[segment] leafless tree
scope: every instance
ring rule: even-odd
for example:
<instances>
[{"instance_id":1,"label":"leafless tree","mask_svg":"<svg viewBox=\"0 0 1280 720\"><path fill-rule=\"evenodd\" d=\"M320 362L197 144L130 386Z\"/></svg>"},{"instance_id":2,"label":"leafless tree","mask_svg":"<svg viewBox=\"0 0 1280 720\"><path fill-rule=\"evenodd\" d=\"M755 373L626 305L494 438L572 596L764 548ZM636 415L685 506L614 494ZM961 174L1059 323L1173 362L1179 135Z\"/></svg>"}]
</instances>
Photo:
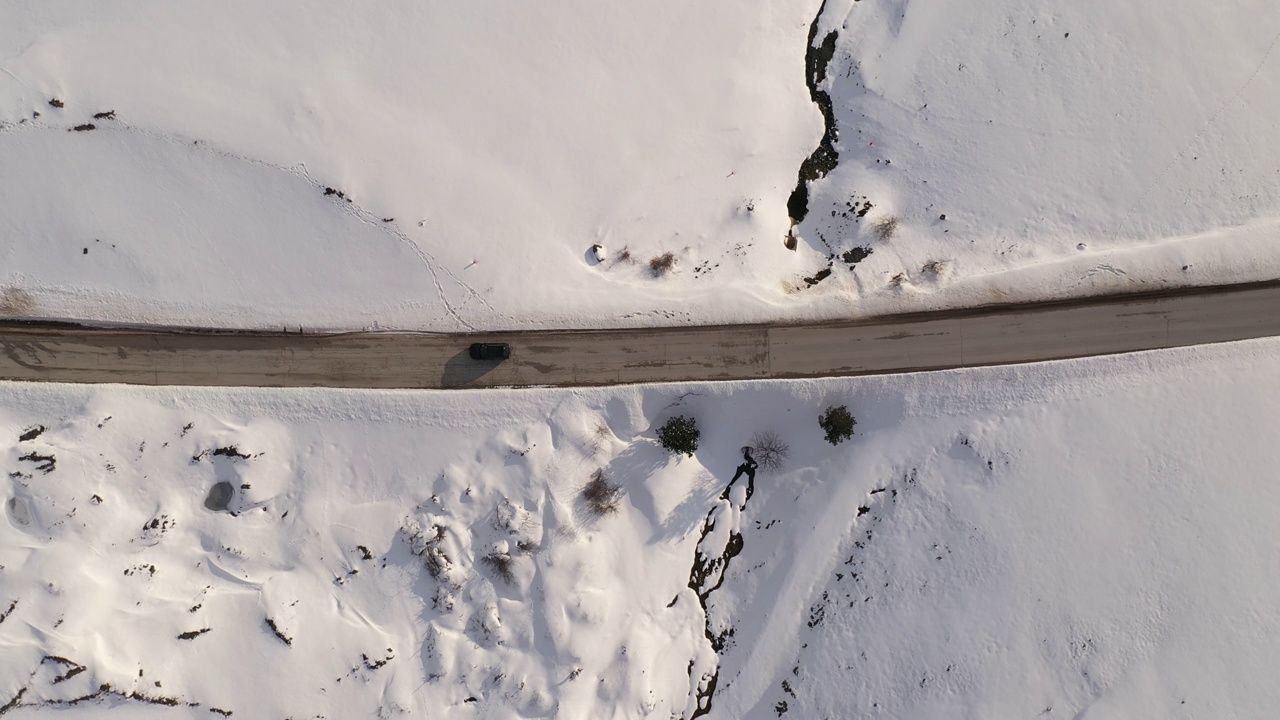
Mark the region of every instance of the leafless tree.
<instances>
[{"instance_id":1,"label":"leafless tree","mask_svg":"<svg viewBox=\"0 0 1280 720\"><path fill-rule=\"evenodd\" d=\"M770 471L777 471L783 468L790 456L791 451L789 445L775 432L768 430L756 432L751 441L752 456L761 468Z\"/></svg>"}]
</instances>

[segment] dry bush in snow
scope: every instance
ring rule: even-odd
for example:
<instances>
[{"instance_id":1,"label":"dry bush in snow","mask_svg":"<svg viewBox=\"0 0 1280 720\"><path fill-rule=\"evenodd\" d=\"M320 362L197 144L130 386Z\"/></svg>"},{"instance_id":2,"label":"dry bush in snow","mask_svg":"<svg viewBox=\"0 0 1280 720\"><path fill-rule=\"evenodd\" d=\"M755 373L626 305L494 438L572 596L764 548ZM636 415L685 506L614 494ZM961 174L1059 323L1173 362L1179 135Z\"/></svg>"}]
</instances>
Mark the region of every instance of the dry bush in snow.
<instances>
[{"instance_id":1,"label":"dry bush in snow","mask_svg":"<svg viewBox=\"0 0 1280 720\"><path fill-rule=\"evenodd\" d=\"M433 524L428 531L412 520L401 529L411 552L423 560L425 568L434 579L443 584L454 584L449 575L453 567L453 563L442 546L445 538L446 526Z\"/></svg>"},{"instance_id":2,"label":"dry bush in snow","mask_svg":"<svg viewBox=\"0 0 1280 720\"><path fill-rule=\"evenodd\" d=\"M876 219L871 225L871 232L880 242L886 242L892 239L895 235L898 229L899 221L896 216L891 215Z\"/></svg>"},{"instance_id":3,"label":"dry bush in snow","mask_svg":"<svg viewBox=\"0 0 1280 720\"><path fill-rule=\"evenodd\" d=\"M607 422L600 420L595 426L593 430L593 435L598 439L603 440L608 438L613 434L611 429Z\"/></svg>"},{"instance_id":4,"label":"dry bush in snow","mask_svg":"<svg viewBox=\"0 0 1280 720\"><path fill-rule=\"evenodd\" d=\"M678 262L674 254L669 251L661 255L656 256L649 261L649 268L655 277L660 277L671 271Z\"/></svg>"},{"instance_id":5,"label":"dry bush in snow","mask_svg":"<svg viewBox=\"0 0 1280 720\"><path fill-rule=\"evenodd\" d=\"M515 579L513 564L513 560L510 554L505 551L505 547L500 547L494 549L488 554L482 558L481 562L487 567L500 579L508 585L513 583Z\"/></svg>"},{"instance_id":6,"label":"dry bush in snow","mask_svg":"<svg viewBox=\"0 0 1280 720\"><path fill-rule=\"evenodd\" d=\"M602 470L596 470L591 479L582 490L581 495L590 515L597 518L617 512L622 494L622 488L618 485L610 483Z\"/></svg>"},{"instance_id":7,"label":"dry bush in snow","mask_svg":"<svg viewBox=\"0 0 1280 720\"><path fill-rule=\"evenodd\" d=\"M751 443L752 456L761 468L770 471L778 471L784 467L791 454L789 445L783 441L779 435L772 431L758 431L752 438Z\"/></svg>"},{"instance_id":8,"label":"dry bush in snow","mask_svg":"<svg viewBox=\"0 0 1280 720\"><path fill-rule=\"evenodd\" d=\"M613 434L611 429L605 421L601 420L595 425L585 443L586 450L588 455L593 457L600 449L608 444Z\"/></svg>"}]
</instances>

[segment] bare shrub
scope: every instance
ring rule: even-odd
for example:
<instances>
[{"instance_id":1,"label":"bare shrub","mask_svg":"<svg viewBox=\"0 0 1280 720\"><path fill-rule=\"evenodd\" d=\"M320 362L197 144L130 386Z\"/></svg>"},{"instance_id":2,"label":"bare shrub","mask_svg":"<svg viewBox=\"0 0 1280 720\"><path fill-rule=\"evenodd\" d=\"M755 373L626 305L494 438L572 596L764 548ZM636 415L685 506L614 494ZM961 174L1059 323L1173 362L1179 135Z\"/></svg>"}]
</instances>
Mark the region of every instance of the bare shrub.
<instances>
[{"instance_id":1,"label":"bare shrub","mask_svg":"<svg viewBox=\"0 0 1280 720\"><path fill-rule=\"evenodd\" d=\"M677 259L673 252L669 251L661 255L656 256L649 261L649 268L655 277L660 277L671 271L677 265Z\"/></svg>"},{"instance_id":2,"label":"bare shrub","mask_svg":"<svg viewBox=\"0 0 1280 720\"><path fill-rule=\"evenodd\" d=\"M886 242L892 239L895 235L898 229L899 221L896 216L891 215L878 218L871 224L871 232L880 242Z\"/></svg>"},{"instance_id":3,"label":"bare shrub","mask_svg":"<svg viewBox=\"0 0 1280 720\"><path fill-rule=\"evenodd\" d=\"M611 429L605 421L601 420L593 428L585 444L589 456L594 456L601 448L608 444L613 434Z\"/></svg>"},{"instance_id":4,"label":"bare shrub","mask_svg":"<svg viewBox=\"0 0 1280 720\"><path fill-rule=\"evenodd\" d=\"M507 584L512 584L515 579L513 558L508 553L496 548L482 558L481 562L502 581Z\"/></svg>"},{"instance_id":5,"label":"bare shrub","mask_svg":"<svg viewBox=\"0 0 1280 720\"><path fill-rule=\"evenodd\" d=\"M593 429L593 434L597 439L604 440L613 435L612 431L608 423L602 420L597 423Z\"/></svg>"},{"instance_id":6,"label":"bare shrub","mask_svg":"<svg viewBox=\"0 0 1280 720\"><path fill-rule=\"evenodd\" d=\"M429 574L437 581L443 583L451 583L448 575L453 566L452 560L448 556L442 546L445 537L446 527L433 524L429 532L414 523L401 528L412 553L422 559Z\"/></svg>"},{"instance_id":7,"label":"bare shrub","mask_svg":"<svg viewBox=\"0 0 1280 720\"><path fill-rule=\"evenodd\" d=\"M889 284L895 287L899 287L905 284L908 279L905 273L898 273L890 279Z\"/></svg>"},{"instance_id":8,"label":"bare shrub","mask_svg":"<svg viewBox=\"0 0 1280 720\"><path fill-rule=\"evenodd\" d=\"M432 599L432 605L434 609L443 612L452 612L456 603L456 598L449 588L444 585L438 585Z\"/></svg>"},{"instance_id":9,"label":"bare shrub","mask_svg":"<svg viewBox=\"0 0 1280 720\"><path fill-rule=\"evenodd\" d=\"M615 256L615 262L635 263L635 261L628 246L624 246Z\"/></svg>"},{"instance_id":10,"label":"bare shrub","mask_svg":"<svg viewBox=\"0 0 1280 720\"><path fill-rule=\"evenodd\" d=\"M946 267L946 262L938 260L931 260L922 265L922 272L931 274L936 276L942 274Z\"/></svg>"},{"instance_id":11,"label":"bare shrub","mask_svg":"<svg viewBox=\"0 0 1280 720\"><path fill-rule=\"evenodd\" d=\"M504 530L511 534L518 534L531 520L531 514L523 508L517 505L506 497L495 507L492 523L495 529Z\"/></svg>"},{"instance_id":12,"label":"bare shrub","mask_svg":"<svg viewBox=\"0 0 1280 720\"><path fill-rule=\"evenodd\" d=\"M761 468L770 471L778 471L784 467L791 454L790 446L775 432L766 430L757 432L752 438L751 443L752 456Z\"/></svg>"},{"instance_id":13,"label":"bare shrub","mask_svg":"<svg viewBox=\"0 0 1280 720\"><path fill-rule=\"evenodd\" d=\"M620 486L609 482L602 469L598 469L593 474L590 481L584 487L581 493L582 498L590 515L597 518L616 513L619 508L619 503L623 492Z\"/></svg>"}]
</instances>

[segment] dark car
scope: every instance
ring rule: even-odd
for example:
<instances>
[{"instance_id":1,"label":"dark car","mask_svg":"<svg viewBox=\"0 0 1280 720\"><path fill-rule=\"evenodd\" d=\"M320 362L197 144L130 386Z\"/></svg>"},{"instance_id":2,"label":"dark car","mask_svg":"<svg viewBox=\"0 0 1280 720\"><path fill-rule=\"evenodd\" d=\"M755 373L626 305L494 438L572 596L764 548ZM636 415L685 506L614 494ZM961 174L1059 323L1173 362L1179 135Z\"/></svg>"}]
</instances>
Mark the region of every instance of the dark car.
<instances>
[{"instance_id":1,"label":"dark car","mask_svg":"<svg viewBox=\"0 0 1280 720\"><path fill-rule=\"evenodd\" d=\"M469 352L472 359L479 360L501 360L510 358L511 352L510 345L506 343L475 343L470 346Z\"/></svg>"}]
</instances>

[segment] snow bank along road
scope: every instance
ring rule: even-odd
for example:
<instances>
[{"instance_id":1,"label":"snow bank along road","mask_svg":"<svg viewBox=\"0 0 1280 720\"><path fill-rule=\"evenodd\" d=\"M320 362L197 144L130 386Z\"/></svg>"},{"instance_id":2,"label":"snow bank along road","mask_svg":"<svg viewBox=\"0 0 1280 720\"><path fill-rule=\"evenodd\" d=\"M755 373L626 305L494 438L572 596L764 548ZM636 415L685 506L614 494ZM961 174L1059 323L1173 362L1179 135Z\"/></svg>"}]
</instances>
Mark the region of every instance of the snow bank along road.
<instances>
[{"instance_id":1,"label":"snow bank along road","mask_svg":"<svg viewBox=\"0 0 1280 720\"><path fill-rule=\"evenodd\" d=\"M1028 362L1192 345L1280 335L1280 280L1244 285L1181 289L1148 294L1090 298L1056 303L993 307L889 317L846 323L723 326L586 331L549 331L464 335L389 333L348 333L328 335L86 328L74 325L0 325L0 379L61 382L241 386L316 386L354 388L449 388L490 386L579 385L874 374ZM506 341L512 345L512 359L501 362L471 361L467 345L479 341Z\"/></svg>"}]
</instances>

